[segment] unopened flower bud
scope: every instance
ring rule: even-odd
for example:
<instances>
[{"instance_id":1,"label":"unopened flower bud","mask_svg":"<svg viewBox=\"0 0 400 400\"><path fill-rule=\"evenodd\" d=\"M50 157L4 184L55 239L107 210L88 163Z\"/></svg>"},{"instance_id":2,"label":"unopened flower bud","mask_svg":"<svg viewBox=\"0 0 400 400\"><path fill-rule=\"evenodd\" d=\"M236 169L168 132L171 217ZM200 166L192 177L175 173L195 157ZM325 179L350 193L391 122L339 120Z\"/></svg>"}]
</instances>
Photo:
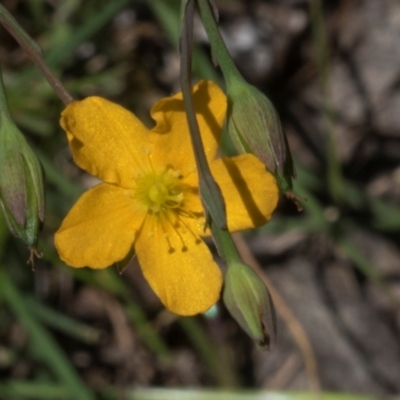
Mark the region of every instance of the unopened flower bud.
<instances>
[{"instance_id":1,"label":"unopened flower bud","mask_svg":"<svg viewBox=\"0 0 400 400\"><path fill-rule=\"evenodd\" d=\"M0 203L4 212L7 223L10 230L14 235L21 239L30 247L35 247L38 233L44 218L44 202L43 171L39 161L22 134L13 122L4 102L0 108Z\"/></svg>"},{"instance_id":2,"label":"unopened flower bud","mask_svg":"<svg viewBox=\"0 0 400 400\"><path fill-rule=\"evenodd\" d=\"M240 263L232 263L228 267L225 277L223 300L229 312L247 334L255 341L257 345L263 349L269 349L270 343L276 341L276 315L272 300L266 287L260 278L251 268L244 264Z\"/></svg>"},{"instance_id":3,"label":"unopened flower bud","mask_svg":"<svg viewBox=\"0 0 400 400\"><path fill-rule=\"evenodd\" d=\"M276 178L281 191L287 194L292 191L292 177L295 177L295 173L291 155L286 136L282 129L279 117L273 105L267 97L256 88L242 80L235 80L227 83L228 107L227 122L228 134L234 146L239 153L249 152L254 154L264 163L267 168Z\"/></svg>"}]
</instances>

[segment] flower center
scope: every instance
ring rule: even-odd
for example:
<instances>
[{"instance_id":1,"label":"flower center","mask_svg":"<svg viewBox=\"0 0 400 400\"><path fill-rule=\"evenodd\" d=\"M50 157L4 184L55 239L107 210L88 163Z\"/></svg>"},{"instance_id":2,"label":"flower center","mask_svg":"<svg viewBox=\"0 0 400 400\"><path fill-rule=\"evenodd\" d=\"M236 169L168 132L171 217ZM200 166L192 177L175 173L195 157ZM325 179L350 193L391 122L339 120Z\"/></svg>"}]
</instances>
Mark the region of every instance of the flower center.
<instances>
[{"instance_id":1,"label":"flower center","mask_svg":"<svg viewBox=\"0 0 400 400\"><path fill-rule=\"evenodd\" d=\"M136 197L142 204L146 206L148 210L154 213L164 212L173 209L178 208L182 203L184 195L182 185L179 178L180 175L178 171L170 169L159 173L153 171L137 179Z\"/></svg>"}]
</instances>

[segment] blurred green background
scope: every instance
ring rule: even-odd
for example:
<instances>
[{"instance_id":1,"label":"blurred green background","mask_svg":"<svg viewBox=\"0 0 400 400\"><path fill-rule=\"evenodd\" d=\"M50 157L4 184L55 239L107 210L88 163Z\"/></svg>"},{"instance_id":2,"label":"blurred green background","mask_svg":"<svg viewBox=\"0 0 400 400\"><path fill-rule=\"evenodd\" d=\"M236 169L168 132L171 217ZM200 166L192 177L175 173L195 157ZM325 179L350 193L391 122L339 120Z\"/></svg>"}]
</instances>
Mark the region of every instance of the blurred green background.
<instances>
[{"instance_id":1,"label":"blurred green background","mask_svg":"<svg viewBox=\"0 0 400 400\"><path fill-rule=\"evenodd\" d=\"M101 271L73 270L61 263L53 246L53 234L80 193L97 182L74 165L58 120L64 106L12 37L0 27L0 62L12 115L43 164L46 174L46 217L38 247L45 253L32 270L26 263L30 254L23 243L11 237L0 215L0 399L253 399L314 398L320 389L326 399L380 398L400 394L400 161L400 3L395 0L332 1L312 0L219 0L221 30L234 59L247 80L265 92L276 105L291 146L298 174L295 186L297 194L306 198L301 214L292 203L283 198L273 220L263 228L236 237L243 253L269 284L278 312L278 343L269 353L260 352L230 317L221 303L213 315L182 319L165 311L143 278L137 265L131 265L121 276L114 267ZM155 101L179 90L179 59L177 51L179 0L62 0L2 0L2 4L43 48L45 59L76 99L96 94L122 104L150 126L149 109ZM197 42L194 67L196 79L205 78L222 82L219 70L213 67L205 34L198 19L194 25ZM229 153L229 143L224 143L225 151Z\"/></svg>"}]
</instances>

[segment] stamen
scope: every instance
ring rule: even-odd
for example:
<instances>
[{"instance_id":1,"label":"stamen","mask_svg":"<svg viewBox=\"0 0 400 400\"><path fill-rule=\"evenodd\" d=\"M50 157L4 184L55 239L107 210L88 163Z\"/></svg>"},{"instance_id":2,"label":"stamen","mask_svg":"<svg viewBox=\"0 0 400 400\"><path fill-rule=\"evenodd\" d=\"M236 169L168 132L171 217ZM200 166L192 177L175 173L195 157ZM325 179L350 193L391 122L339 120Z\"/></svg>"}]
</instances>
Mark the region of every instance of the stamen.
<instances>
[{"instance_id":1,"label":"stamen","mask_svg":"<svg viewBox=\"0 0 400 400\"><path fill-rule=\"evenodd\" d=\"M168 253L171 254L175 252L175 248L172 246L168 231L168 230L164 224L165 221L163 217L161 217L160 219L159 217L159 222L163 231L165 239L167 242L169 248ZM167 218L167 222L169 222L168 220Z\"/></svg>"},{"instance_id":2,"label":"stamen","mask_svg":"<svg viewBox=\"0 0 400 400\"><path fill-rule=\"evenodd\" d=\"M180 232L179 231L179 222L181 222L179 219L179 215L176 215L177 219L177 223L173 223L170 218L170 215L166 214L165 217L167 221L170 225L171 226L173 231L176 233L180 240L182 245L181 250L182 251L187 251L188 249L182 236Z\"/></svg>"},{"instance_id":3,"label":"stamen","mask_svg":"<svg viewBox=\"0 0 400 400\"><path fill-rule=\"evenodd\" d=\"M167 170L167 172L168 172L174 177L178 179L182 179L183 177L183 175L181 171L176 169L174 169L171 167L170 166Z\"/></svg>"},{"instance_id":4,"label":"stamen","mask_svg":"<svg viewBox=\"0 0 400 400\"><path fill-rule=\"evenodd\" d=\"M190 226L183 218L179 218L179 214L177 217L178 217L180 222L187 230L193 236L195 244L199 244L201 241L202 240L198 237L200 236L196 234Z\"/></svg>"}]
</instances>

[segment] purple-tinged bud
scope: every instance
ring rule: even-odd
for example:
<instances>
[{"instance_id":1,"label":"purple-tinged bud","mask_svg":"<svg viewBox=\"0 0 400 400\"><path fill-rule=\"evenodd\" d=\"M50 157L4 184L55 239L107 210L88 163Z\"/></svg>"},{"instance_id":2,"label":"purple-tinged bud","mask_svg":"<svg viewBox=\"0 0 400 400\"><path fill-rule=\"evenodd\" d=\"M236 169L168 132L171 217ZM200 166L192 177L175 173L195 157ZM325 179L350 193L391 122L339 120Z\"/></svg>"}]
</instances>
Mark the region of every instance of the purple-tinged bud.
<instances>
[{"instance_id":1,"label":"purple-tinged bud","mask_svg":"<svg viewBox=\"0 0 400 400\"><path fill-rule=\"evenodd\" d=\"M35 247L37 242L38 232L43 222L44 216L44 176L41 164L21 133L14 123L9 113L3 96L3 101L0 108L0 203L3 210L9 228L13 235L21 239L30 247Z\"/></svg>"},{"instance_id":2,"label":"purple-tinged bud","mask_svg":"<svg viewBox=\"0 0 400 400\"><path fill-rule=\"evenodd\" d=\"M257 89L243 80L235 79L227 83L228 108L227 121L228 135L237 151L240 153L250 152L257 156L265 165L270 172L276 177L278 185L283 193L290 195L292 190L292 179L295 175L294 167L287 139L282 129L279 117L273 105L268 98Z\"/></svg>"},{"instance_id":3,"label":"purple-tinged bud","mask_svg":"<svg viewBox=\"0 0 400 400\"><path fill-rule=\"evenodd\" d=\"M228 265L228 269L225 276L223 296L223 300L230 313L240 326L255 342L260 348L268 350L271 343L276 342L276 316L275 311L271 297L266 287L261 279L251 268L244 264L237 262Z\"/></svg>"}]
</instances>

